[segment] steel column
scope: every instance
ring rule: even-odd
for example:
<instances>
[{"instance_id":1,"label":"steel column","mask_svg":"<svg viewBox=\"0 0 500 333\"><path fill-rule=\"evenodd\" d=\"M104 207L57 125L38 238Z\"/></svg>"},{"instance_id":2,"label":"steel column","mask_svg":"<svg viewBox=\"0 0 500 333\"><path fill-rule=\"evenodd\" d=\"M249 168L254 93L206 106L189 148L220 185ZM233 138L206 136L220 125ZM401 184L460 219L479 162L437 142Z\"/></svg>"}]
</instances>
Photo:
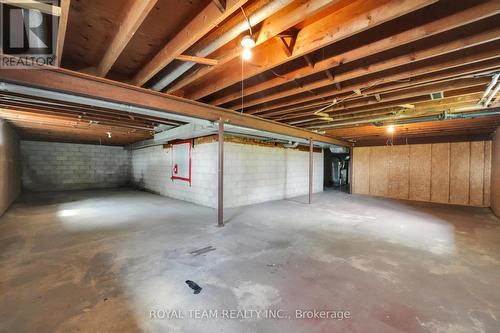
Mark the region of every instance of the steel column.
<instances>
[{"instance_id":1,"label":"steel column","mask_svg":"<svg viewBox=\"0 0 500 333\"><path fill-rule=\"evenodd\" d=\"M218 227L224 227L223 208L223 185L224 155L224 123L221 118L219 121L218 132L218 144L219 142L218 151L218 209Z\"/></svg>"},{"instance_id":2,"label":"steel column","mask_svg":"<svg viewBox=\"0 0 500 333\"><path fill-rule=\"evenodd\" d=\"M313 203L312 202L313 182L313 143L312 139L310 139L309 156L309 204Z\"/></svg>"},{"instance_id":3,"label":"steel column","mask_svg":"<svg viewBox=\"0 0 500 333\"><path fill-rule=\"evenodd\" d=\"M353 148L350 148L349 151L349 157L350 155L348 166L348 171L349 189L349 194L352 194L353 192Z\"/></svg>"}]
</instances>

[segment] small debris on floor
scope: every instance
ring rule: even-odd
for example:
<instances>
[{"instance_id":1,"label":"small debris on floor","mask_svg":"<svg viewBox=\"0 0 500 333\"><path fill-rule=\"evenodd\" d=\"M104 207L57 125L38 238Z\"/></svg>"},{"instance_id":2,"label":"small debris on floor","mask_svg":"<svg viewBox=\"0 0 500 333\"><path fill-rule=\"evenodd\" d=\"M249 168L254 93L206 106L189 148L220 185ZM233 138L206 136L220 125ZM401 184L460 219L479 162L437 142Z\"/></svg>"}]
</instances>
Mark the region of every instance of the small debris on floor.
<instances>
[{"instance_id":1,"label":"small debris on floor","mask_svg":"<svg viewBox=\"0 0 500 333\"><path fill-rule=\"evenodd\" d=\"M189 280L186 280L185 282L190 288L194 290L194 294L198 294L200 293L202 289L198 284L193 281Z\"/></svg>"},{"instance_id":2,"label":"small debris on floor","mask_svg":"<svg viewBox=\"0 0 500 333\"><path fill-rule=\"evenodd\" d=\"M198 255L206 253L212 251L216 250L217 249L212 246L207 246L207 247L195 250L189 253L195 256L199 256Z\"/></svg>"},{"instance_id":3,"label":"small debris on floor","mask_svg":"<svg viewBox=\"0 0 500 333\"><path fill-rule=\"evenodd\" d=\"M266 265L267 267L271 267L272 268L271 273L273 274L277 272L278 272L278 270L284 265L282 264L277 264L271 263Z\"/></svg>"},{"instance_id":4,"label":"small debris on floor","mask_svg":"<svg viewBox=\"0 0 500 333\"><path fill-rule=\"evenodd\" d=\"M278 268L284 266L282 264L278 264L270 263L272 264L267 264L268 267L277 267Z\"/></svg>"}]
</instances>

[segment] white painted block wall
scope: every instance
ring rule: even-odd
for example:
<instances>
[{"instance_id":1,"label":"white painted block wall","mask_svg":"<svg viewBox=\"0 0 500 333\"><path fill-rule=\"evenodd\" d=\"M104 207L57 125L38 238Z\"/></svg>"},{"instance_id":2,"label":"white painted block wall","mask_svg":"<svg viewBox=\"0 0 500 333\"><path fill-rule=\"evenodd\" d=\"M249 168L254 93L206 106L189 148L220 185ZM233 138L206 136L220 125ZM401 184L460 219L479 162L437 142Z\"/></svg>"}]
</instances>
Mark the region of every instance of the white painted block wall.
<instances>
[{"instance_id":1,"label":"white painted block wall","mask_svg":"<svg viewBox=\"0 0 500 333\"><path fill-rule=\"evenodd\" d=\"M130 158L129 151L122 147L48 142L30 141L21 141L22 179L23 188L34 191L76 190L81 189L108 188L123 186L128 184L130 177Z\"/></svg>"},{"instance_id":2,"label":"white painted block wall","mask_svg":"<svg viewBox=\"0 0 500 333\"><path fill-rule=\"evenodd\" d=\"M273 200L277 200L307 194L308 188L309 153L297 150L232 143L225 143L224 189L224 207L233 207ZM172 164L171 150L160 146L141 149L132 151L132 182L138 186L159 194L215 208L217 204L217 152L218 142L195 145L192 149L192 185L184 181L170 180ZM314 171L313 192L319 192L323 191L323 153L314 153Z\"/></svg>"},{"instance_id":3,"label":"white painted block wall","mask_svg":"<svg viewBox=\"0 0 500 333\"><path fill-rule=\"evenodd\" d=\"M309 153L300 150L231 143L225 143L225 152L224 203L226 207L232 207L288 198L307 194L309 189ZM323 188L323 153L314 153L313 192L321 192Z\"/></svg>"},{"instance_id":4,"label":"white painted block wall","mask_svg":"<svg viewBox=\"0 0 500 333\"><path fill-rule=\"evenodd\" d=\"M216 207L217 203L217 156L216 143L206 143L208 144L194 145L192 152L192 182L190 187L188 182L180 180L171 180L172 162L172 149L166 149L161 146L150 147L132 151L131 156L131 173L132 183L138 187L151 191L158 194L174 198L191 202L210 207Z\"/></svg>"}]
</instances>

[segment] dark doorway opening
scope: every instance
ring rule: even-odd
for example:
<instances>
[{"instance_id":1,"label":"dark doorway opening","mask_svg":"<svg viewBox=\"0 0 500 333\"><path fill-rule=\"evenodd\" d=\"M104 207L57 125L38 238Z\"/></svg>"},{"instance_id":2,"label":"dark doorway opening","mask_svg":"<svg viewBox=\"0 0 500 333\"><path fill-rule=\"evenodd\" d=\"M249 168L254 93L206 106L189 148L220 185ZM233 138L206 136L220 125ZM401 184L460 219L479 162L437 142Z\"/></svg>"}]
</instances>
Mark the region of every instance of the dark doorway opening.
<instances>
[{"instance_id":1,"label":"dark doorway opening","mask_svg":"<svg viewBox=\"0 0 500 333\"><path fill-rule=\"evenodd\" d=\"M333 190L350 193L350 153L348 148L338 147L334 147L329 149L324 149L324 190Z\"/></svg>"}]
</instances>

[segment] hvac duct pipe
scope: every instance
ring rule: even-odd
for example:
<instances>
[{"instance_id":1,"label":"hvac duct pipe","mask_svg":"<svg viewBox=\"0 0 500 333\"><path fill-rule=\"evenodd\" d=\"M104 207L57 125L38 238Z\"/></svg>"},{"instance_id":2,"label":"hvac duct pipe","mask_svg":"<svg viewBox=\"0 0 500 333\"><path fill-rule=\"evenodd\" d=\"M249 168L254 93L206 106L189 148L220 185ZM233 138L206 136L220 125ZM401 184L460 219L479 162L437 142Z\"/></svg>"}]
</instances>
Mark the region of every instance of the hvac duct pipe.
<instances>
[{"instance_id":1,"label":"hvac duct pipe","mask_svg":"<svg viewBox=\"0 0 500 333\"><path fill-rule=\"evenodd\" d=\"M480 117L495 115L499 115L500 113L500 108L494 108L489 111L474 112L460 113L448 114L447 112L440 115L441 116L444 114L444 119L442 120L451 119L471 119L475 118Z\"/></svg>"},{"instance_id":2,"label":"hvac duct pipe","mask_svg":"<svg viewBox=\"0 0 500 333\"><path fill-rule=\"evenodd\" d=\"M258 24L294 1L290 0L274 0L264 6L248 16L248 21L244 20L237 24L226 32L224 33L209 44L194 52L197 57L206 57L232 40L238 37L241 33ZM152 89L159 91L163 90L165 88L195 65L194 63L189 62L185 62L174 69L152 86Z\"/></svg>"},{"instance_id":3,"label":"hvac duct pipe","mask_svg":"<svg viewBox=\"0 0 500 333\"><path fill-rule=\"evenodd\" d=\"M224 157L224 123L221 118L218 125L218 227L224 227L223 206L223 189L224 181L223 183Z\"/></svg>"},{"instance_id":4,"label":"hvac duct pipe","mask_svg":"<svg viewBox=\"0 0 500 333\"><path fill-rule=\"evenodd\" d=\"M313 143L312 139L310 139L309 146L309 204L313 203L312 202L313 182Z\"/></svg>"}]
</instances>

